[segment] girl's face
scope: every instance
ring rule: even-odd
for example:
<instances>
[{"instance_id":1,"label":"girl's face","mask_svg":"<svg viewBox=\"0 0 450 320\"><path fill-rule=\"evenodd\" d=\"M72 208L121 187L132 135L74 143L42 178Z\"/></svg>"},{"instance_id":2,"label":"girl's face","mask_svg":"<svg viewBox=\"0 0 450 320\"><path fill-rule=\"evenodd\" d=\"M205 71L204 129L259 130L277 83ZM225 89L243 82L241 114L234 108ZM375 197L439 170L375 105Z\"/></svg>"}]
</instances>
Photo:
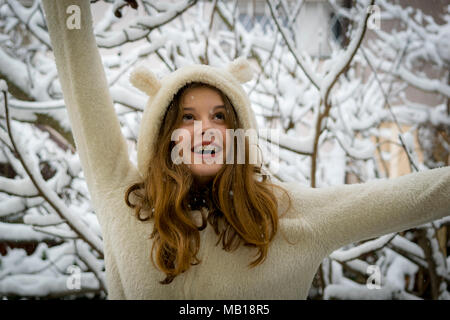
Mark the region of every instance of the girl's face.
<instances>
[{"instance_id":1,"label":"girl's face","mask_svg":"<svg viewBox=\"0 0 450 320\"><path fill-rule=\"evenodd\" d=\"M197 182L204 183L210 181L217 173L225 163L226 147L226 132L227 126L225 121L226 111L222 97L217 91L207 87L196 87L187 89L182 95L181 100L181 112L183 112L182 121L179 128L187 130L189 133L186 140L190 139L190 155L187 157L183 154L183 158L190 158L190 160L187 164ZM182 143L182 140L175 143ZM202 152L202 145L204 149Z\"/></svg>"}]
</instances>

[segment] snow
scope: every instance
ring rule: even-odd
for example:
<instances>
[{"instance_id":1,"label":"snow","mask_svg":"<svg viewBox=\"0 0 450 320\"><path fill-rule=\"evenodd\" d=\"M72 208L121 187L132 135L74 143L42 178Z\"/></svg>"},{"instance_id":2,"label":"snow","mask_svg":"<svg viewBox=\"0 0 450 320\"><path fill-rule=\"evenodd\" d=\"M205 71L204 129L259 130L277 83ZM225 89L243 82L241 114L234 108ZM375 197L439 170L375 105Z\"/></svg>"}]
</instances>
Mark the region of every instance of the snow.
<instances>
[{"instance_id":1,"label":"snow","mask_svg":"<svg viewBox=\"0 0 450 320\"><path fill-rule=\"evenodd\" d=\"M346 250L341 249L334 252L329 257L336 260L342 262L355 259L364 254L370 252L375 251L383 247L390 241L394 238L396 234L388 234L371 241L366 242L356 247Z\"/></svg>"},{"instance_id":2,"label":"snow","mask_svg":"<svg viewBox=\"0 0 450 320\"><path fill-rule=\"evenodd\" d=\"M38 15L34 14L40 4L39 2L33 2L33 5L29 8L25 8L19 4L16 0L8 0L9 8L14 12L21 22L26 22L27 26L33 35L37 37L41 41L48 47L50 48L50 40L49 36L42 27L44 23L42 15Z\"/></svg>"},{"instance_id":3,"label":"snow","mask_svg":"<svg viewBox=\"0 0 450 320\"><path fill-rule=\"evenodd\" d=\"M22 212L26 209L36 206L41 205L44 200L39 197L33 198L11 197L10 198L2 199L0 198L3 206L0 206L0 217L5 217L13 214Z\"/></svg>"},{"instance_id":4,"label":"snow","mask_svg":"<svg viewBox=\"0 0 450 320\"><path fill-rule=\"evenodd\" d=\"M340 131L335 130L334 125L329 126L331 132L335 134L337 140L340 145L350 157L357 159L368 159L372 157L374 152L375 146L371 142L367 140L363 140L355 139L352 141L350 141L350 137L346 136ZM354 144L354 146L351 145Z\"/></svg>"},{"instance_id":5,"label":"snow","mask_svg":"<svg viewBox=\"0 0 450 320\"><path fill-rule=\"evenodd\" d=\"M11 99L9 102L9 106L16 109L30 110L41 111L39 112L66 108L65 107L65 105L64 100L60 99L59 100L43 101L24 101L15 99Z\"/></svg>"},{"instance_id":6,"label":"snow","mask_svg":"<svg viewBox=\"0 0 450 320\"><path fill-rule=\"evenodd\" d=\"M99 261L96 256L94 256L92 252L89 250L89 246L84 242L79 240L75 243L77 243L77 251L80 257L86 264L89 268L89 269L93 271L96 276L96 279L100 282L102 287L106 289L106 280L105 276L103 272L104 264Z\"/></svg>"},{"instance_id":7,"label":"snow","mask_svg":"<svg viewBox=\"0 0 450 320\"><path fill-rule=\"evenodd\" d=\"M64 222L60 217L54 214L45 215L39 214L35 212L33 212L24 216L24 223L30 225L41 226L45 226L59 224Z\"/></svg>"},{"instance_id":8,"label":"snow","mask_svg":"<svg viewBox=\"0 0 450 320\"><path fill-rule=\"evenodd\" d=\"M292 137L281 132L277 132L273 135L278 134L279 144L282 147L287 147L291 150L301 153L312 153L313 151L313 141L314 137L312 134L305 137Z\"/></svg>"},{"instance_id":9,"label":"snow","mask_svg":"<svg viewBox=\"0 0 450 320\"><path fill-rule=\"evenodd\" d=\"M352 35L352 39L350 43L344 52L337 58L333 59L333 63L332 68L327 74L322 81L320 87L320 91L323 99L326 99L326 94L330 89L338 74L340 74L345 67L348 64L358 48L359 43L363 36L365 28L365 21L368 13L366 9L366 12L361 18L358 24L358 28L355 35ZM365 4L364 7L368 7Z\"/></svg>"},{"instance_id":10,"label":"snow","mask_svg":"<svg viewBox=\"0 0 450 320\"><path fill-rule=\"evenodd\" d=\"M69 210L63 202L53 190L49 188L48 184L44 180L36 167L38 162L34 153L31 152L34 150L25 150L18 139L16 143L17 148L23 159L23 163L27 168L33 178L37 188L39 189L41 193L45 195L52 205L52 209L58 212L76 232L81 235L92 245L93 245L98 252L103 252L103 245L100 238L91 231L88 226L78 219L76 215ZM35 148L39 148L39 144L32 147ZM13 131L14 138L16 139L15 132ZM26 186L30 188L28 181ZM20 190L16 191L20 194ZM57 233L59 231L51 231ZM4 180L10 180L9 178ZM73 236L65 234L67 236Z\"/></svg>"},{"instance_id":11,"label":"snow","mask_svg":"<svg viewBox=\"0 0 450 320\"><path fill-rule=\"evenodd\" d=\"M405 68L401 67L395 74L410 84L425 91L428 91L440 93L450 98L450 86L435 79L424 79L415 75L410 71Z\"/></svg>"},{"instance_id":12,"label":"snow","mask_svg":"<svg viewBox=\"0 0 450 320\"><path fill-rule=\"evenodd\" d=\"M19 179L10 179L0 176L0 189L9 194L14 195L19 195L29 197L39 195L36 189L29 178Z\"/></svg>"},{"instance_id":13,"label":"snow","mask_svg":"<svg viewBox=\"0 0 450 320\"><path fill-rule=\"evenodd\" d=\"M279 28L279 30L283 36L284 40L285 40L287 45L293 53L295 59L300 68L302 69L305 74L317 88L321 88L320 80L313 71L309 68L309 64L305 60L305 59L302 55L297 53L296 46L287 34L286 30L281 26L281 22L277 18L275 11L275 7L272 1L268 1L269 7L275 22Z\"/></svg>"},{"instance_id":14,"label":"snow","mask_svg":"<svg viewBox=\"0 0 450 320\"><path fill-rule=\"evenodd\" d=\"M4 295L15 295L27 297L45 297L54 295L58 296L63 295L77 294L77 290L68 288L67 283L70 277L70 276L55 276L53 275L49 276L43 275L39 277L36 277L32 275L23 274L21 275L11 275L1 281L0 282L0 292ZM84 290L90 290L95 291L98 287L98 279L91 273L80 273L81 287Z\"/></svg>"},{"instance_id":15,"label":"snow","mask_svg":"<svg viewBox=\"0 0 450 320\"><path fill-rule=\"evenodd\" d=\"M329 0L336 14L349 20L351 28L347 30L350 43L345 49L331 43L331 56L325 59L309 56L302 45L294 41L295 28L307 27L292 14L303 7L302 0L289 4L284 1L275 9L275 1L270 1L265 13L268 24L249 28L243 25L232 3L218 1L213 26L209 31L210 3L182 0L175 3L159 1L137 11L122 9L123 19L114 17L114 8L124 1L99 2L95 5L106 9L96 14L95 36L100 50L111 93L132 160L136 164L136 140L142 114L148 98L129 84L128 76L134 65L143 61L160 77L181 66L200 62L206 50L205 40L208 36L208 60L211 65L222 66L238 56L248 57L257 76L243 87L248 92L259 128L259 141L267 169L281 181L291 181L307 186L311 185L312 154L317 133L318 141L316 188L344 184L349 173L353 173L363 181L388 176L376 158L378 145L391 173L401 158L405 151L391 147L398 142L395 119L405 128L401 135L411 158L421 171L437 165L432 153L436 129L450 126L446 100L450 95L448 79L450 15L444 9L439 20L418 9L383 0L376 1L381 10L381 30L369 30L359 50L358 45L368 2L360 3L348 10ZM69 149L65 151L46 133L32 124L42 115L50 117L64 130L70 133L70 125L39 2L35 1L28 9L18 0L9 0L0 4L0 68L1 72L0 91L16 88L23 94L8 93L8 103L15 140L36 184L32 182L16 155L3 122L0 126L0 163L10 165L12 176L0 176L0 241L38 243L36 250L29 256L21 249L8 249L7 255L0 257L0 298L16 294L23 297L70 296L76 293L67 289L70 266L79 266L82 271L82 297L89 291L97 293L106 287L101 229L93 208L78 155ZM351 244L334 252L324 260L323 271L326 276L325 299L414 299L412 292L418 267L428 271L427 259L433 259L436 273L449 280L450 258L441 254L431 226L424 225L432 252L431 258L416 244L413 230L404 235L388 234L357 245ZM356 274L368 277L367 269L375 265L381 269L382 289L373 290L350 279ZM321 124L320 132L316 132L317 118L325 112L324 99L326 95L332 108ZM447 286L444 280L439 288L439 299L450 299ZM51 167L52 177L44 181L40 171L45 166ZM434 222L436 229L448 223L449 217ZM4 120L3 95L0 95L0 117ZM58 241L51 249L43 241ZM394 249L412 258L407 261ZM450 147L442 142L442 151ZM339 73L347 65L346 73ZM313 287L310 292L321 292ZM404 277L409 277L408 287Z\"/></svg>"},{"instance_id":16,"label":"snow","mask_svg":"<svg viewBox=\"0 0 450 320\"><path fill-rule=\"evenodd\" d=\"M6 81L2 79L0 79L0 91L6 91L6 92L8 91L8 87Z\"/></svg>"},{"instance_id":17,"label":"snow","mask_svg":"<svg viewBox=\"0 0 450 320\"><path fill-rule=\"evenodd\" d=\"M444 277L448 274L447 265L446 267L445 261L438 242L436 238L436 230L433 228L428 228L427 231L426 235L431 246L432 253L432 257L436 266L436 272L439 276Z\"/></svg>"},{"instance_id":18,"label":"snow","mask_svg":"<svg viewBox=\"0 0 450 320\"><path fill-rule=\"evenodd\" d=\"M450 28L447 27L445 31L443 29L442 33L437 40L436 45L437 54L442 61L448 65L449 63L450 65Z\"/></svg>"},{"instance_id":19,"label":"snow","mask_svg":"<svg viewBox=\"0 0 450 320\"><path fill-rule=\"evenodd\" d=\"M350 287L346 285L332 284L325 288L324 299L328 299L335 298L333 299L352 300L391 300L395 299L408 300L421 300L415 296L404 291L397 291L387 286L380 289L369 289L364 286L354 287Z\"/></svg>"},{"instance_id":20,"label":"snow","mask_svg":"<svg viewBox=\"0 0 450 320\"><path fill-rule=\"evenodd\" d=\"M425 255L422 248L418 245L408 240L404 237L397 235L391 242L394 246L403 250L420 258L425 258Z\"/></svg>"},{"instance_id":21,"label":"snow","mask_svg":"<svg viewBox=\"0 0 450 320\"><path fill-rule=\"evenodd\" d=\"M10 56L0 47L0 70L2 70L2 77L5 77L7 80L14 79L14 84L24 91L29 93L27 74L27 70L25 64L15 59Z\"/></svg>"},{"instance_id":22,"label":"snow","mask_svg":"<svg viewBox=\"0 0 450 320\"><path fill-rule=\"evenodd\" d=\"M32 226L25 226L27 225L8 223L0 222L0 241L42 241L52 239L56 238L55 237L48 235L42 233L34 230Z\"/></svg>"},{"instance_id":23,"label":"snow","mask_svg":"<svg viewBox=\"0 0 450 320\"><path fill-rule=\"evenodd\" d=\"M388 283L390 287L395 288L398 290L402 290L406 288L406 284L405 279L407 275L414 282L414 276L419 268L418 266L405 258L397 254L395 254L390 250L386 250L388 254L394 254L390 266L385 276L385 283Z\"/></svg>"},{"instance_id":24,"label":"snow","mask_svg":"<svg viewBox=\"0 0 450 320\"><path fill-rule=\"evenodd\" d=\"M148 97L140 94L136 94L119 85L115 85L110 91L112 97L115 102L134 108L134 109L143 111L147 102Z\"/></svg>"}]
</instances>

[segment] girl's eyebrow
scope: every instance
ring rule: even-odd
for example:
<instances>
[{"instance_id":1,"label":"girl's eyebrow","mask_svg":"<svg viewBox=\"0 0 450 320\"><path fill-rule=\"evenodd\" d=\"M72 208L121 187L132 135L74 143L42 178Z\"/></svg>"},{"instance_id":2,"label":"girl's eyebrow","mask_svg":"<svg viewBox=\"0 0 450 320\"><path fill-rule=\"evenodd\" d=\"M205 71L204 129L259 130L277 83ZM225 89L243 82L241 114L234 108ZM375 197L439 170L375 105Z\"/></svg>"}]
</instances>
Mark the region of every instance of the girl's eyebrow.
<instances>
[{"instance_id":1,"label":"girl's eyebrow","mask_svg":"<svg viewBox=\"0 0 450 320\"><path fill-rule=\"evenodd\" d=\"M219 106L215 106L213 109L213 111L214 111L219 108L225 108L225 106L223 105L217 105ZM183 110L188 110L195 111L195 109L190 107L184 107Z\"/></svg>"}]
</instances>

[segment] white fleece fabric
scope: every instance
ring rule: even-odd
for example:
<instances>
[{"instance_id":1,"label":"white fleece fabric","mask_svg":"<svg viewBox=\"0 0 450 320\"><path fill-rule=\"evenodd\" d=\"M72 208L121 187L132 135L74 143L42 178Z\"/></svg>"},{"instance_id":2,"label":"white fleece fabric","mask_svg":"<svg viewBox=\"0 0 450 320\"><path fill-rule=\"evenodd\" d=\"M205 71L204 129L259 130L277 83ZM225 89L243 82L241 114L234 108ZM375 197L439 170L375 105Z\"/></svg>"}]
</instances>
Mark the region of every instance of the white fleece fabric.
<instances>
[{"instance_id":1,"label":"white fleece fabric","mask_svg":"<svg viewBox=\"0 0 450 320\"><path fill-rule=\"evenodd\" d=\"M219 246L215 246L217 237L210 225L201 232L201 242L199 256L201 263L178 276L168 285L162 285L158 282L166 276L153 266L149 256L152 243L148 236L152 229L151 222L143 223L135 219L133 211L124 203L124 193L131 184L140 180L139 170L131 164L110 95L103 67L93 34L89 0L75 1L81 10L81 29L70 30L66 27L67 7L73 4L72 0L44 0L43 2L60 80L76 144L94 207L102 228L109 299L306 299L314 276L322 260L333 251L347 244L410 228L449 215L450 209L450 166L390 179L379 179L366 183L314 189L295 183L280 183L291 195L293 202L292 210L280 219L280 228L269 249L266 261L254 268L248 268L248 264L255 258L256 250L242 246L235 252L226 252ZM284 211L285 200L279 199L280 212ZM295 245L290 244L283 239L282 233Z\"/></svg>"}]
</instances>

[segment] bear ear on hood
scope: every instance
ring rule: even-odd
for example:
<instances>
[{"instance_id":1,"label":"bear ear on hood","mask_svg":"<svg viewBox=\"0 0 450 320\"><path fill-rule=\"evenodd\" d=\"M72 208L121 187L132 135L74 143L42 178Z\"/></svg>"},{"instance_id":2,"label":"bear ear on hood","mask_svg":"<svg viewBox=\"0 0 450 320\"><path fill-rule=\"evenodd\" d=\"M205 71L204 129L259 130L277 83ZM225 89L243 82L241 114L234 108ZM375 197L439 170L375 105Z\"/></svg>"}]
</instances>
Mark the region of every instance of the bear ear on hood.
<instances>
[{"instance_id":1,"label":"bear ear on hood","mask_svg":"<svg viewBox=\"0 0 450 320\"><path fill-rule=\"evenodd\" d=\"M141 65L136 67L130 74L130 83L138 89L145 93L149 96L155 96L161 87L161 82L157 78L154 73L149 70L145 66Z\"/></svg>"},{"instance_id":2,"label":"bear ear on hood","mask_svg":"<svg viewBox=\"0 0 450 320\"><path fill-rule=\"evenodd\" d=\"M240 57L229 63L226 69L230 73L241 83L245 83L249 81L253 78L253 71L248 60L243 57Z\"/></svg>"}]
</instances>

